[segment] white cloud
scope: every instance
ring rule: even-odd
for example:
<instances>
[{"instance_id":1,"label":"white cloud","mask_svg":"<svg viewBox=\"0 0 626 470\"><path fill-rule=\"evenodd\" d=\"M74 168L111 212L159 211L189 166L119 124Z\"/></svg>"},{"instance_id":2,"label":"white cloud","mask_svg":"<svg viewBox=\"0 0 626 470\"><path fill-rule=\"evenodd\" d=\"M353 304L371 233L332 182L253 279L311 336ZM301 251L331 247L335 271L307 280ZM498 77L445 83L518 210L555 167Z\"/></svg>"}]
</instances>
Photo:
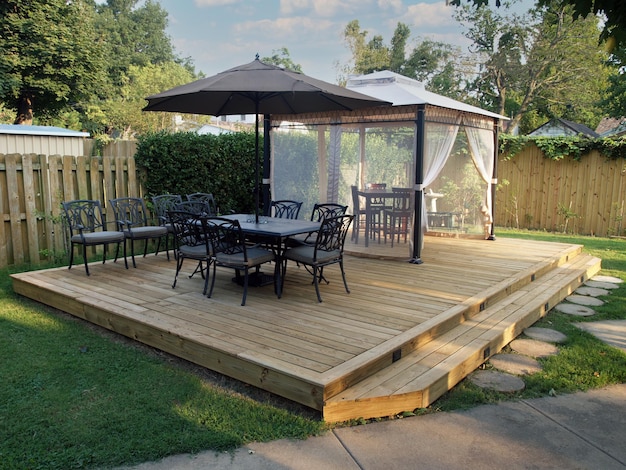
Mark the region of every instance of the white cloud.
<instances>
[{"instance_id":1,"label":"white cloud","mask_svg":"<svg viewBox=\"0 0 626 470\"><path fill-rule=\"evenodd\" d=\"M433 30L437 28L448 28L457 24L453 17L454 7L446 5L444 1L434 3L419 3L414 5L410 5L405 13L399 21L408 24L409 27L415 26L421 28ZM419 33L419 31L415 31L412 27L412 33Z\"/></svg>"},{"instance_id":2,"label":"white cloud","mask_svg":"<svg viewBox=\"0 0 626 470\"><path fill-rule=\"evenodd\" d=\"M403 0L378 0L377 2L379 7L383 10L391 10L398 13L404 10Z\"/></svg>"},{"instance_id":3,"label":"white cloud","mask_svg":"<svg viewBox=\"0 0 626 470\"><path fill-rule=\"evenodd\" d=\"M259 34L268 34L275 38L283 38L293 36L302 39L310 40L316 36L306 36L312 33L317 34L332 27L334 22L327 20L323 20L299 16L301 17L279 18L273 20L265 19L267 20L251 21L245 22L234 25L234 32L237 34L248 34L252 35Z\"/></svg>"},{"instance_id":4,"label":"white cloud","mask_svg":"<svg viewBox=\"0 0 626 470\"><path fill-rule=\"evenodd\" d=\"M281 15L290 15L295 13L299 10L306 10L310 8L312 1L310 0L280 0L280 6L279 10Z\"/></svg>"},{"instance_id":5,"label":"white cloud","mask_svg":"<svg viewBox=\"0 0 626 470\"><path fill-rule=\"evenodd\" d=\"M301 15L308 11L319 17L329 17L344 14L356 14L367 9L373 0L280 0L280 11L282 15L289 15L299 11ZM392 2L397 0L391 0Z\"/></svg>"},{"instance_id":6,"label":"white cloud","mask_svg":"<svg viewBox=\"0 0 626 470\"><path fill-rule=\"evenodd\" d=\"M200 7L207 7L220 6L231 5L236 4L241 2L241 0L195 0L195 4Z\"/></svg>"}]
</instances>

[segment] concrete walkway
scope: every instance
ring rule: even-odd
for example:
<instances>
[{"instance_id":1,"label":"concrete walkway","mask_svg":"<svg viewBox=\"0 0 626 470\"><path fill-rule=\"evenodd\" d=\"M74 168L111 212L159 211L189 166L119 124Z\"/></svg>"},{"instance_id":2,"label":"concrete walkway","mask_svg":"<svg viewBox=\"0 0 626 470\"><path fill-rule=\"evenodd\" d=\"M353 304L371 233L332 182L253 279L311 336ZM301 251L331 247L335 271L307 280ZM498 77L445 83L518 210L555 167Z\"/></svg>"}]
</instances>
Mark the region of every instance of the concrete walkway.
<instances>
[{"instance_id":1,"label":"concrete walkway","mask_svg":"<svg viewBox=\"0 0 626 470\"><path fill-rule=\"evenodd\" d=\"M301 441L280 440L268 443L256 443L239 449L232 454L207 452L196 455L181 455L168 458L156 463L145 463L132 468L138 470L256 469L324 470L377 469L385 470L428 469L473 469L496 468L519 469L626 469L626 383L583 393L481 406L462 412L440 413L338 429L321 436Z\"/></svg>"}]
</instances>

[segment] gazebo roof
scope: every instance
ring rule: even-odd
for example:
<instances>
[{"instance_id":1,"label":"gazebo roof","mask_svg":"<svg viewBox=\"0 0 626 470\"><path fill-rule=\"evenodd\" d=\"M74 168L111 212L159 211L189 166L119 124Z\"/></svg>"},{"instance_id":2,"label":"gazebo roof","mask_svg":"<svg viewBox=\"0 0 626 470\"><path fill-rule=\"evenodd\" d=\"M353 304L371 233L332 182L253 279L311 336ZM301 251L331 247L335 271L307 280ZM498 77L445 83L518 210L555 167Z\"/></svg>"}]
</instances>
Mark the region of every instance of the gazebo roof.
<instances>
[{"instance_id":1,"label":"gazebo roof","mask_svg":"<svg viewBox=\"0 0 626 470\"><path fill-rule=\"evenodd\" d=\"M427 91L422 83L418 81L387 70L349 78L347 88L357 92L390 102L395 106L424 104L482 115L494 118L508 120L507 117L431 92Z\"/></svg>"}]
</instances>

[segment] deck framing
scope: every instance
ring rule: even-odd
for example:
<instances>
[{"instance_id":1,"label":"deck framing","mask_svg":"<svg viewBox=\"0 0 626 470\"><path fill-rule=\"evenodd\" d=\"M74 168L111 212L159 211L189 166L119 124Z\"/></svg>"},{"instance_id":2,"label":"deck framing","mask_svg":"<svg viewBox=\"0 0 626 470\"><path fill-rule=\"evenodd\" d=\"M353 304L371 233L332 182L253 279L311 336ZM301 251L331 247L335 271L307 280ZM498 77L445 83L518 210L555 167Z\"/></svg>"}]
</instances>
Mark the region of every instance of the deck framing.
<instances>
[{"instance_id":1,"label":"deck framing","mask_svg":"<svg viewBox=\"0 0 626 470\"><path fill-rule=\"evenodd\" d=\"M317 410L329 421L382 416L429 405L510 341L601 268L599 259L583 255L579 245L504 239L493 241L428 237L421 266L398 259L373 258L348 255L345 263L351 294L345 293L339 270L330 268L325 273L331 284L320 286L324 302L318 304L309 273L293 264L288 267L283 298L277 299L271 286L250 289L246 306L240 306L240 288L232 281L233 271L219 269L213 299L203 297L201 276L190 279L181 274L176 289L171 288L175 265L162 254L138 259L138 268L124 269L123 263L92 263L89 278L80 266L13 274L13 284L16 292L118 333ZM190 272L195 268L191 262L183 268Z\"/></svg>"}]
</instances>

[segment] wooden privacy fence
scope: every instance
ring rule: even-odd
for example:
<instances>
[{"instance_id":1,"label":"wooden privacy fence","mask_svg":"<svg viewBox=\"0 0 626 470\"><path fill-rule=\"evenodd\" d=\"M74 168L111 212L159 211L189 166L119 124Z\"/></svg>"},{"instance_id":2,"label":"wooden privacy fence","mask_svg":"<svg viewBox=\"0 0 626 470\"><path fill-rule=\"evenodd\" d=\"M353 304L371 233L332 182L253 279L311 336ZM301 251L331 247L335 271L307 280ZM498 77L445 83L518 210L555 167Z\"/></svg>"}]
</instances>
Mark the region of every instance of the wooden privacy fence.
<instances>
[{"instance_id":1,"label":"wooden privacy fence","mask_svg":"<svg viewBox=\"0 0 626 470\"><path fill-rule=\"evenodd\" d=\"M67 242L61 215L61 202L65 200L82 199L99 199L106 210L106 221L114 221L114 216L107 200L119 197L137 197L142 195L133 156L110 156L98 157L25 154L0 155L0 207L3 221L0 225L0 267L28 263L35 265L66 253Z\"/></svg>"},{"instance_id":2,"label":"wooden privacy fence","mask_svg":"<svg viewBox=\"0 0 626 470\"><path fill-rule=\"evenodd\" d=\"M624 235L626 227L623 220L626 197L626 163L624 159L610 160L595 151L583 156L579 162L568 157L558 161L545 158L542 152L535 145L528 145L524 151L510 160L499 160L498 165L498 189L496 199L496 226L542 230L600 236Z\"/></svg>"}]
</instances>

